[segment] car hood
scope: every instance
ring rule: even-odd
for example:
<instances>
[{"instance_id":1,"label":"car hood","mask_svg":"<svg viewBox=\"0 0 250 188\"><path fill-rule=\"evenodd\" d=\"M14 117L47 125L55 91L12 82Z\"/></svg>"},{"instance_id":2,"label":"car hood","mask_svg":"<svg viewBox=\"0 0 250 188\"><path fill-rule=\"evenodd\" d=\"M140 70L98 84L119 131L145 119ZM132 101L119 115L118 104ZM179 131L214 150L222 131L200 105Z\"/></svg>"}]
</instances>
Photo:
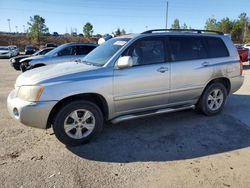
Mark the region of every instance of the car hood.
<instances>
[{"instance_id":1,"label":"car hood","mask_svg":"<svg viewBox=\"0 0 250 188\"><path fill-rule=\"evenodd\" d=\"M17 59L30 57L30 55L21 55L17 56L10 59Z\"/></svg>"},{"instance_id":2,"label":"car hood","mask_svg":"<svg viewBox=\"0 0 250 188\"><path fill-rule=\"evenodd\" d=\"M88 75L88 72L90 72L96 69L100 69L102 67L99 67L77 62L66 62L68 63L63 63L50 65L37 68L27 71L23 73L17 78L16 82L16 86L28 85L43 84L49 84L55 82L62 82L75 80L75 79L80 77L83 78L83 77Z\"/></svg>"},{"instance_id":3,"label":"car hood","mask_svg":"<svg viewBox=\"0 0 250 188\"><path fill-rule=\"evenodd\" d=\"M19 62L23 62L28 60L29 61L34 60L38 60L43 59L47 57L46 55L40 55L36 56L31 56L23 59Z\"/></svg>"}]
</instances>

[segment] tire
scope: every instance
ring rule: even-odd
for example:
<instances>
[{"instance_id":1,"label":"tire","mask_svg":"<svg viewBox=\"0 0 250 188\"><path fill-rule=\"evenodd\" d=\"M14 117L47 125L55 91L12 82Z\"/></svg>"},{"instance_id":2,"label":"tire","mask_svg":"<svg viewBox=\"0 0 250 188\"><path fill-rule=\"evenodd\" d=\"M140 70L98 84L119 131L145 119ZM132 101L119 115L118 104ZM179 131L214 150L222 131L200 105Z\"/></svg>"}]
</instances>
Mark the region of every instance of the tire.
<instances>
[{"instance_id":1,"label":"tire","mask_svg":"<svg viewBox=\"0 0 250 188\"><path fill-rule=\"evenodd\" d=\"M200 98L197 104L196 105L196 109L204 114L208 116L216 115L220 113L222 111L226 101L227 95L227 91L225 87L222 83L218 82L208 85L207 87ZM216 93L217 91L217 95Z\"/></svg>"},{"instance_id":2,"label":"tire","mask_svg":"<svg viewBox=\"0 0 250 188\"><path fill-rule=\"evenodd\" d=\"M57 113L53 122L52 127L56 137L60 141L64 144L68 146L75 146L85 144L95 137L101 132L103 125L103 115L101 111L98 106L93 103L86 101L83 100L79 101L75 101L65 104ZM86 117L90 116L89 118Z\"/></svg>"},{"instance_id":3,"label":"tire","mask_svg":"<svg viewBox=\"0 0 250 188\"><path fill-rule=\"evenodd\" d=\"M25 72L27 70L26 66L22 63L20 66L20 70L23 72Z\"/></svg>"},{"instance_id":4,"label":"tire","mask_svg":"<svg viewBox=\"0 0 250 188\"><path fill-rule=\"evenodd\" d=\"M13 64L13 68L18 71L20 70L20 66L14 65Z\"/></svg>"}]
</instances>

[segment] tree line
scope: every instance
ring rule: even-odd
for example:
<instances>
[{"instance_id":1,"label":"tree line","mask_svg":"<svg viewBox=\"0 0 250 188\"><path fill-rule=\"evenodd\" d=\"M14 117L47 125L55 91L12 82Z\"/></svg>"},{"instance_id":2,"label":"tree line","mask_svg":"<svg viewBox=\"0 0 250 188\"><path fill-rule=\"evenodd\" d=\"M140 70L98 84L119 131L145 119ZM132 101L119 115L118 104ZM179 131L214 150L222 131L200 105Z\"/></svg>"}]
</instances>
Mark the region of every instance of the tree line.
<instances>
[{"instance_id":1,"label":"tree line","mask_svg":"<svg viewBox=\"0 0 250 188\"><path fill-rule=\"evenodd\" d=\"M233 19L233 20L227 17L223 18L220 20L218 20L213 16L207 19L205 23L204 29L209 30L220 31L226 34L230 34L233 41L238 43L249 42L250 40L250 20L246 13L241 13L238 17L237 19ZM179 19L175 19L172 25L171 26L172 29L188 29L187 25L185 23L182 25L180 25L180 23ZM191 29L191 27L188 28Z\"/></svg>"},{"instance_id":2,"label":"tree line","mask_svg":"<svg viewBox=\"0 0 250 188\"><path fill-rule=\"evenodd\" d=\"M44 18L38 15L34 15L33 17L30 17L30 19L28 23L27 23L29 27L28 30L28 37L32 40L40 44L40 40L41 36L48 35L49 35L49 28L46 26ZM92 37L94 31L93 29L93 25L89 22L87 22L83 27L82 32L83 30L83 35L86 37ZM126 33L127 32L123 29L117 28L118 29L111 33L115 36L125 35ZM102 35L97 35L100 36Z\"/></svg>"},{"instance_id":3,"label":"tree line","mask_svg":"<svg viewBox=\"0 0 250 188\"><path fill-rule=\"evenodd\" d=\"M213 16L207 19L205 23L204 29L209 30L221 31L227 34L230 34L233 41L236 42L242 43L243 42L249 42L250 40L250 20L246 13L241 13L238 17L237 19L231 20L231 19L227 17L223 18L220 20L218 20L214 17ZM48 35L49 34L49 30L45 23L45 19L42 17L38 15L34 15L34 16L30 18L29 22L27 23L29 27L28 30L28 34L29 38L39 43L40 43L40 37L44 35ZM82 32L83 30L83 35L86 37L92 37L94 31L93 26L90 22L87 22L83 27ZM193 29L189 26L185 23L181 26L179 19L175 19L172 24L171 27L173 29ZM111 33L115 36L125 35L126 31L124 29L116 28L118 29Z\"/></svg>"}]
</instances>

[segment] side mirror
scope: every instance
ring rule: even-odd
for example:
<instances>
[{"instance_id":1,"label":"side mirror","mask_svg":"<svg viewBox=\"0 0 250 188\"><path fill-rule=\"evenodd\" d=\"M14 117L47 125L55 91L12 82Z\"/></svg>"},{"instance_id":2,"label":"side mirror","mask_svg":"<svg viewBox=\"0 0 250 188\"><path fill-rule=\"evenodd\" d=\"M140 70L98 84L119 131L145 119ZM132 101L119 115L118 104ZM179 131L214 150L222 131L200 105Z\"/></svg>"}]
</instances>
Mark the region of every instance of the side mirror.
<instances>
[{"instance_id":1,"label":"side mirror","mask_svg":"<svg viewBox=\"0 0 250 188\"><path fill-rule=\"evenodd\" d=\"M132 67L133 65L133 60L131 56L124 56L122 57L121 57L118 59L117 66L119 69L127 68L128 67Z\"/></svg>"}]
</instances>

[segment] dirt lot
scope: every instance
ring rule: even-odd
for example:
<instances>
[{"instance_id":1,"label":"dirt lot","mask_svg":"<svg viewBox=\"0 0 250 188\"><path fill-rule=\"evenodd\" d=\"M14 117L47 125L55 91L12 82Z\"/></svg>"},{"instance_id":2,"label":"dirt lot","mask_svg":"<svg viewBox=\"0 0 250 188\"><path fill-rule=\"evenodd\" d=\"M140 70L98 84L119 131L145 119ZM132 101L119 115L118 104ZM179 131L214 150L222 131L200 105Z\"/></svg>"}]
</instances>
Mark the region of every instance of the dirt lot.
<instances>
[{"instance_id":1,"label":"dirt lot","mask_svg":"<svg viewBox=\"0 0 250 188\"><path fill-rule=\"evenodd\" d=\"M224 112L216 117L207 117L197 114L193 111L187 111L151 117L122 123L115 125L107 125L99 138L87 145L79 147L68 148L58 142L50 130L46 131L23 126L10 118L6 108L6 100L8 93L12 90L15 80L19 73L10 67L7 59L0 61L0 177L1 187L191 187L250 187L250 81L250 67L245 65L245 81L242 88L228 99Z\"/></svg>"}]
</instances>

